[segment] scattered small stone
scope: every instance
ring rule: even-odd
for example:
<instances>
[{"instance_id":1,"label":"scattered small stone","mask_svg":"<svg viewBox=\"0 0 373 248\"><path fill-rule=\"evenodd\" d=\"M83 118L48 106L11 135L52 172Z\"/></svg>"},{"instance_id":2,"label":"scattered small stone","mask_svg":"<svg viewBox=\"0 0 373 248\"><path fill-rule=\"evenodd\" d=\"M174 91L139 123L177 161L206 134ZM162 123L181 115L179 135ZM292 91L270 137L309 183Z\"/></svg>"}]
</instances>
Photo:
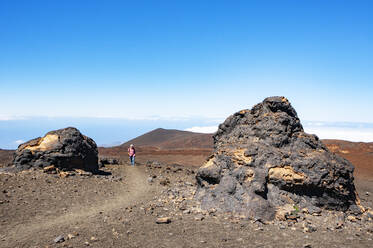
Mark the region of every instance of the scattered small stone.
<instances>
[{"instance_id":1,"label":"scattered small stone","mask_svg":"<svg viewBox=\"0 0 373 248\"><path fill-rule=\"evenodd\" d=\"M370 192L365 192L365 195L368 196L370 195Z\"/></svg>"},{"instance_id":2,"label":"scattered small stone","mask_svg":"<svg viewBox=\"0 0 373 248\"><path fill-rule=\"evenodd\" d=\"M170 180L167 178L160 180L160 184L164 186L166 186L170 184Z\"/></svg>"},{"instance_id":3,"label":"scattered small stone","mask_svg":"<svg viewBox=\"0 0 373 248\"><path fill-rule=\"evenodd\" d=\"M54 243L61 243L65 241L65 239L63 235L61 235L59 236L54 239Z\"/></svg>"},{"instance_id":4,"label":"scattered small stone","mask_svg":"<svg viewBox=\"0 0 373 248\"><path fill-rule=\"evenodd\" d=\"M314 206L310 205L307 209L309 214L316 216L319 216L321 214L322 210L321 208Z\"/></svg>"},{"instance_id":5,"label":"scattered small stone","mask_svg":"<svg viewBox=\"0 0 373 248\"><path fill-rule=\"evenodd\" d=\"M356 217L355 217L351 215L350 214L347 218L347 220L351 221L352 222L356 222L357 221Z\"/></svg>"},{"instance_id":6,"label":"scattered small stone","mask_svg":"<svg viewBox=\"0 0 373 248\"><path fill-rule=\"evenodd\" d=\"M94 242L98 241L98 238L97 238L93 236L89 239Z\"/></svg>"},{"instance_id":7,"label":"scattered small stone","mask_svg":"<svg viewBox=\"0 0 373 248\"><path fill-rule=\"evenodd\" d=\"M287 215L286 218L288 220L296 222L298 217L297 215L293 214L289 215Z\"/></svg>"},{"instance_id":8,"label":"scattered small stone","mask_svg":"<svg viewBox=\"0 0 373 248\"><path fill-rule=\"evenodd\" d=\"M159 224L167 224L171 223L171 218L169 217L164 217L160 218L157 218L156 223Z\"/></svg>"},{"instance_id":9,"label":"scattered small stone","mask_svg":"<svg viewBox=\"0 0 373 248\"><path fill-rule=\"evenodd\" d=\"M84 245L89 246L90 246L90 244L87 240L85 243L84 241Z\"/></svg>"},{"instance_id":10,"label":"scattered small stone","mask_svg":"<svg viewBox=\"0 0 373 248\"><path fill-rule=\"evenodd\" d=\"M79 174L81 176L92 176L93 175L92 172L85 171L81 169L75 169L75 172Z\"/></svg>"},{"instance_id":11,"label":"scattered small stone","mask_svg":"<svg viewBox=\"0 0 373 248\"><path fill-rule=\"evenodd\" d=\"M117 237L118 235L119 237L119 234L115 229L114 227L112 230L113 235Z\"/></svg>"},{"instance_id":12,"label":"scattered small stone","mask_svg":"<svg viewBox=\"0 0 373 248\"><path fill-rule=\"evenodd\" d=\"M190 214L190 210L188 209L186 210L185 211L184 209L183 214Z\"/></svg>"},{"instance_id":13,"label":"scattered small stone","mask_svg":"<svg viewBox=\"0 0 373 248\"><path fill-rule=\"evenodd\" d=\"M153 177L148 177L147 181L149 182L147 183L152 183L153 181Z\"/></svg>"},{"instance_id":14,"label":"scattered small stone","mask_svg":"<svg viewBox=\"0 0 373 248\"><path fill-rule=\"evenodd\" d=\"M54 165L49 165L51 166L47 166L43 168L43 172L46 173L50 174L51 173L56 171L56 169Z\"/></svg>"},{"instance_id":15,"label":"scattered small stone","mask_svg":"<svg viewBox=\"0 0 373 248\"><path fill-rule=\"evenodd\" d=\"M217 210L213 208L211 209L209 209L208 212L211 216L213 214L216 213Z\"/></svg>"},{"instance_id":16,"label":"scattered small stone","mask_svg":"<svg viewBox=\"0 0 373 248\"><path fill-rule=\"evenodd\" d=\"M70 176L74 174L73 173L65 171L60 171L59 174L60 179L61 178L65 178Z\"/></svg>"},{"instance_id":17,"label":"scattered small stone","mask_svg":"<svg viewBox=\"0 0 373 248\"><path fill-rule=\"evenodd\" d=\"M193 183L189 182L185 182L185 185L188 186L193 186Z\"/></svg>"},{"instance_id":18,"label":"scattered small stone","mask_svg":"<svg viewBox=\"0 0 373 248\"><path fill-rule=\"evenodd\" d=\"M195 221L202 221L204 218L204 216L200 215L196 216L194 218Z\"/></svg>"},{"instance_id":19,"label":"scattered small stone","mask_svg":"<svg viewBox=\"0 0 373 248\"><path fill-rule=\"evenodd\" d=\"M111 181L115 182L119 182L123 180L123 178L121 177L112 177Z\"/></svg>"},{"instance_id":20,"label":"scattered small stone","mask_svg":"<svg viewBox=\"0 0 373 248\"><path fill-rule=\"evenodd\" d=\"M306 244L302 247L307 248L312 248L312 245L310 244Z\"/></svg>"},{"instance_id":21,"label":"scattered small stone","mask_svg":"<svg viewBox=\"0 0 373 248\"><path fill-rule=\"evenodd\" d=\"M367 213L366 214L368 217L369 218L373 219L373 211L369 210L365 212Z\"/></svg>"},{"instance_id":22,"label":"scattered small stone","mask_svg":"<svg viewBox=\"0 0 373 248\"><path fill-rule=\"evenodd\" d=\"M334 228L339 229L341 229L343 227L344 223L342 222L337 222L336 227Z\"/></svg>"},{"instance_id":23,"label":"scattered small stone","mask_svg":"<svg viewBox=\"0 0 373 248\"><path fill-rule=\"evenodd\" d=\"M307 223L303 223L303 231L304 233L308 232L309 233L317 231L317 228L313 225Z\"/></svg>"},{"instance_id":24,"label":"scattered small stone","mask_svg":"<svg viewBox=\"0 0 373 248\"><path fill-rule=\"evenodd\" d=\"M75 235L70 233L70 234L67 235L67 239L70 239L68 240L75 238L76 236Z\"/></svg>"}]
</instances>

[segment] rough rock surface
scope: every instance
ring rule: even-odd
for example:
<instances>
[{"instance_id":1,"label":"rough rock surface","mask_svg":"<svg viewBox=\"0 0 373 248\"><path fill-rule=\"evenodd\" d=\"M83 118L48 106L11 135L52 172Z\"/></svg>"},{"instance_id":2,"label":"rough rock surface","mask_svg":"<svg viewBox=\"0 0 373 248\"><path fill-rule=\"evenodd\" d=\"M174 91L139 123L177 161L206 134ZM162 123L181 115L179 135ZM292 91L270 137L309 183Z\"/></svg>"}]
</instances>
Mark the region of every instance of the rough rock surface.
<instances>
[{"instance_id":1,"label":"rough rock surface","mask_svg":"<svg viewBox=\"0 0 373 248\"><path fill-rule=\"evenodd\" d=\"M101 157L100 159L99 157L99 161L98 163L99 167L102 167L106 165L119 165L119 163L120 163L118 159L114 158L105 157Z\"/></svg>"},{"instance_id":2,"label":"rough rock surface","mask_svg":"<svg viewBox=\"0 0 373 248\"><path fill-rule=\"evenodd\" d=\"M269 220L279 217L289 209L313 212L321 208L358 213L362 211L353 181L354 166L349 162L341 157L329 151L316 136L305 133L295 110L285 97L269 97L249 110L242 110L229 117L220 126L214 137L214 153L198 171L196 177L198 185L195 197L200 201L202 208L233 212L245 217L264 220Z\"/></svg>"},{"instance_id":3,"label":"rough rock surface","mask_svg":"<svg viewBox=\"0 0 373 248\"><path fill-rule=\"evenodd\" d=\"M49 132L43 137L36 138L20 145L14 154L13 164L17 169L22 170L28 169L32 167L41 168L53 165L56 168L65 170L78 169L82 169L87 171L96 172L98 169L98 152L96 143L90 138L81 134L78 129L71 127L61 129Z\"/></svg>"}]
</instances>

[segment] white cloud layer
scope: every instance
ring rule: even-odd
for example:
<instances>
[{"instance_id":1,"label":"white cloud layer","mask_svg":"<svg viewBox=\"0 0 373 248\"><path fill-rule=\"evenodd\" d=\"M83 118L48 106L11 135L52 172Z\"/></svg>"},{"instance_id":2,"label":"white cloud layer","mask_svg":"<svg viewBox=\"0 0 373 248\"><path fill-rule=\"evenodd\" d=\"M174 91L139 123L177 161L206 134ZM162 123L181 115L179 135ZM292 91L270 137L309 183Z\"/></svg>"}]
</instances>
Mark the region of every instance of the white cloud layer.
<instances>
[{"instance_id":1,"label":"white cloud layer","mask_svg":"<svg viewBox=\"0 0 373 248\"><path fill-rule=\"evenodd\" d=\"M19 120L25 120L26 118L22 116L14 116L0 115L0 121L4 121Z\"/></svg>"},{"instance_id":2,"label":"white cloud layer","mask_svg":"<svg viewBox=\"0 0 373 248\"><path fill-rule=\"evenodd\" d=\"M16 140L14 143L18 145L23 144L21 143L25 143L25 141L23 140Z\"/></svg>"},{"instance_id":3,"label":"white cloud layer","mask_svg":"<svg viewBox=\"0 0 373 248\"><path fill-rule=\"evenodd\" d=\"M218 130L218 126L197 126L193 127L185 129L185 131L187 131L199 133L213 133L217 131Z\"/></svg>"},{"instance_id":4,"label":"white cloud layer","mask_svg":"<svg viewBox=\"0 0 373 248\"><path fill-rule=\"evenodd\" d=\"M320 139L335 139L352 141L359 142L373 142L373 129L344 128L320 127L319 128L313 127L308 127L310 128L305 127L305 132L312 134L316 134Z\"/></svg>"},{"instance_id":5,"label":"white cloud layer","mask_svg":"<svg viewBox=\"0 0 373 248\"><path fill-rule=\"evenodd\" d=\"M311 134L315 134L321 139L335 139L352 141L357 142L373 142L373 128L367 128L359 126L346 128L342 127L334 127L329 125L327 126L322 123L316 123L318 124L313 123L313 125L309 126L304 126L305 132ZM195 132L200 133L212 133L217 132L218 126L197 126L185 129L185 131Z\"/></svg>"}]
</instances>

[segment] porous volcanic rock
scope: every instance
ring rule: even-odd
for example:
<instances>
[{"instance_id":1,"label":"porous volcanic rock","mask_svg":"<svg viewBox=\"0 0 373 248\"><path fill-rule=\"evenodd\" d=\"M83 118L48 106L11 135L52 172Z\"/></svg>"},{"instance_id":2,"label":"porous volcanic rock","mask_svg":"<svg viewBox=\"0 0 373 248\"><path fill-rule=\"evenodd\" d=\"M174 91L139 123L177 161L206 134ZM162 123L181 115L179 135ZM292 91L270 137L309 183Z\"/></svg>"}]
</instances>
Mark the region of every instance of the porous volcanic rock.
<instances>
[{"instance_id":1,"label":"porous volcanic rock","mask_svg":"<svg viewBox=\"0 0 373 248\"><path fill-rule=\"evenodd\" d=\"M98 152L96 143L90 138L81 134L79 130L72 127L61 129L49 132L43 137L36 138L20 145L14 154L13 164L17 169L22 170L28 169L32 167L42 168L48 166L53 165L57 168L65 170L78 169L82 169L87 171L96 172L98 169Z\"/></svg>"},{"instance_id":2,"label":"porous volcanic rock","mask_svg":"<svg viewBox=\"0 0 373 248\"><path fill-rule=\"evenodd\" d=\"M354 166L345 159L329 151L316 136L305 133L295 110L285 97L269 97L251 109L243 110L227 118L220 126L214 137L214 152L199 170L196 176L198 185L195 196L200 202L203 209L216 209L222 211L232 212L248 218L267 220L273 219L286 209L308 209L312 211L316 208L346 211L352 211L358 213L362 210L353 181Z\"/></svg>"}]
</instances>

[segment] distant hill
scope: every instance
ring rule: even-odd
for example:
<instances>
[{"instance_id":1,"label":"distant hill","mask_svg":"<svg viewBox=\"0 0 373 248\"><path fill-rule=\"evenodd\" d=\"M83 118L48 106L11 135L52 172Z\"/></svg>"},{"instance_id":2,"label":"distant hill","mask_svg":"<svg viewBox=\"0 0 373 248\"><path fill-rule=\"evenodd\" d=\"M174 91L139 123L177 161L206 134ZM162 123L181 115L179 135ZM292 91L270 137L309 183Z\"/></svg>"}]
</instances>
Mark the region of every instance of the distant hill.
<instances>
[{"instance_id":1,"label":"distant hill","mask_svg":"<svg viewBox=\"0 0 373 248\"><path fill-rule=\"evenodd\" d=\"M159 128L144 134L121 145L121 147L129 147L130 144L134 144L136 148L137 147L153 147L158 149L167 150L192 149L212 149L213 147L212 134L207 134L190 132L171 129L165 129Z\"/></svg>"},{"instance_id":2,"label":"distant hill","mask_svg":"<svg viewBox=\"0 0 373 248\"><path fill-rule=\"evenodd\" d=\"M179 130L158 128L126 142L118 146L110 147L99 147L99 153L104 156L111 155L122 156L127 154L127 150L130 144L134 144L137 153L144 155L144 154L163 155L192 155L207 156L213 150L213 143L212 134L197 133Z\"/></svg>"}]
</instances>

